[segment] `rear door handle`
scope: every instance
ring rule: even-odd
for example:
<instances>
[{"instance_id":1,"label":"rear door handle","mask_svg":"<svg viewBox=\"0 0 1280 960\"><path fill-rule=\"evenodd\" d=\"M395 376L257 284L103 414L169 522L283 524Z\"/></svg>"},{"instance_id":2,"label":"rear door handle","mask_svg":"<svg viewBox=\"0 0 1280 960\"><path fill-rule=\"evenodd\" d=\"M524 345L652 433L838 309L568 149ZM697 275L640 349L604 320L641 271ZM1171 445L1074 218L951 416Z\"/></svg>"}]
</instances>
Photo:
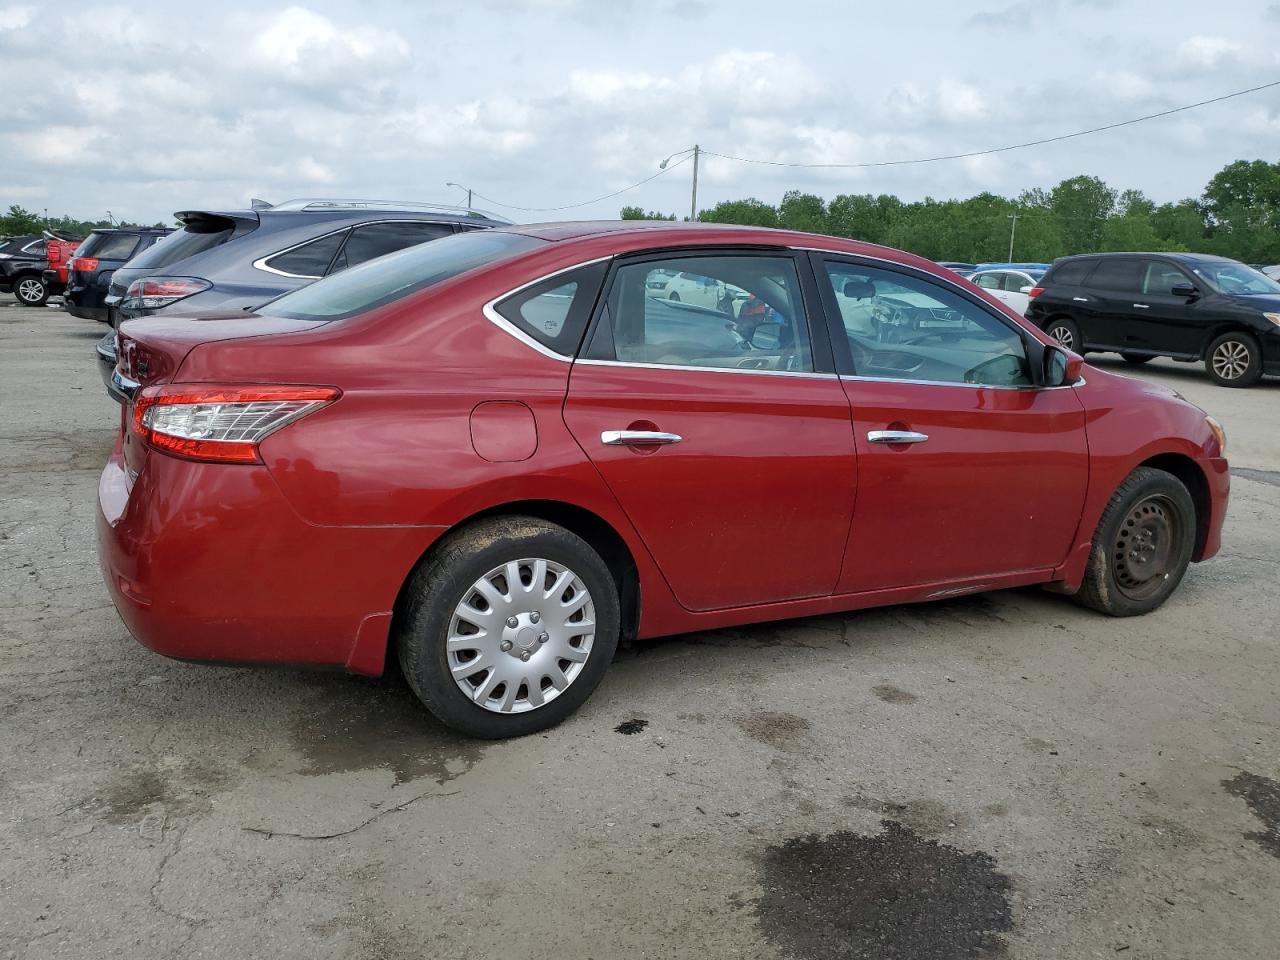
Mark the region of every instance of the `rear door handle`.
<instances>
[{"instance_id":1,"label":"rear door handle","mask_svg":"<svg viewBox=\"0 0 1280 960\"><path fill-rule=\"evenodd\" d=\"M678 434L660 431L620 430L612 430L601 432L601 442L606 445L648 445L652 444L667 445L681 442L683 438Z\"/></svg>"},{"instance_id":2,"label":"rear door handle","mask_svg":"<svg viewBox=\"0 0 1280 960\"><path fill-rule=\"evenodd\" d=\"M1149 309L1149 305L1141 303L1134 303L1132 307L1139 309Z\"/></svg>"},{"instance_id":3,"label":"rear door handle","mask_svg":"<svg viewBox=\"0 0 1280 960\"><path fill-rule=\"evenodd\" d=\"M1071 299L1076 302L1089 302L1089 299L1086 297L1075 296Z\"/></svg>"},{"instance_id":4,"label":"rear door handle","mask_svg":"<svg viewBox=\"0 0 1280 960\"><path fill-rule=\"evenodd\" d=\"M928 435L912 431L878 430L868 432L867 436L868 442L882 444L915 444L924 442L929 439Z\"/></svg>"}]
</instances>

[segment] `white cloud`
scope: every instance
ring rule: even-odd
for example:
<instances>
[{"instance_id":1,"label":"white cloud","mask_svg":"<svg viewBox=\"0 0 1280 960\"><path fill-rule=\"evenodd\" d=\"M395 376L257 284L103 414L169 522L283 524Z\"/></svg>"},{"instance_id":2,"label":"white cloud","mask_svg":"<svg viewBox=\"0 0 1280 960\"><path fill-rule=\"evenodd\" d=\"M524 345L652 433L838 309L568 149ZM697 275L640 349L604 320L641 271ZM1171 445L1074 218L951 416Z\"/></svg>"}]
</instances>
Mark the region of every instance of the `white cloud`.
<instances>
[{"instance_id":1,"label":"white cloud","mask_svg":"<svg viewBox=\"0 0 1280 960\"><path fill-rule=\"evenodd\" d=\"M1226 59L1241 54L1243 46L1222 37L1197 35L1188 38L1178 45L1175 52L1177 60L1184 65L1204 69L1214 68Z\"/></svg>"}]
</instances>

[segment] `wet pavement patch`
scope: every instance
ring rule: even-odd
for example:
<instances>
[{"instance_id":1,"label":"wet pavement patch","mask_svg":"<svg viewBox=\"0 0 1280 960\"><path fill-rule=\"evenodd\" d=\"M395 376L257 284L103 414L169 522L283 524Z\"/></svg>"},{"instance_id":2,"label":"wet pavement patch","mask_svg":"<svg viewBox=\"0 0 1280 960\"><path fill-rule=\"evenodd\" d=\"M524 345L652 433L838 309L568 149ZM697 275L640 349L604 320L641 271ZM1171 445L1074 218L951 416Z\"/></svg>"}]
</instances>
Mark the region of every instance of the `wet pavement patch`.
<instances>
[{"instance_id":1,"label":"wet pavement patch","mask_svg":"<svg viewBox=\"0 0 1280 960\"><path fill-rule=\"evenodd\" d=\"M1245 800L1253 814L1262 822L1264 830L1246 833L1246 838L1253 840L1274 856L1280 857L1280 782L1243 771L1233 778L1223 781L1223 785L1231 795Z\"/></svg>"},{"instance_id":2,"label":"wet pavement patch","mask_svg":"<svg viewBox=\"0 0 1280 960\"><path fill-rule=\"evenodd\" d=\"M768 711L760 711L738 721L741 728L748 736L759 742L779 748L789 746L810 729L810 722L802 717L787 713Z\"/></svg>"},{"instance_id":3,"label":"wet pavement patch","mask_svg":"<svg viewBox=\"0 0 1280 960\"><path fill-rule=\"evenodd\" d=\"M427 776L443 784L468 771L483 756L483 744L454 734L432 717L400 677L375 680L335 675L314 674L310 682L322 692L295 720L291 740L305 759L304 774L319 775L383 768L391 770L397 784Z\"/></svg>"},{"instance_id":4,"label":"wet pavement patch","mask_svg":"<svg viewBox=\"0 0 1280 960\"><path fill-rule=\"evenodd\" d=\"M886 819L883 833L870 837L843 830L826 836L810 834L790 838L765 852L760 869L763 894L755 906L763 936L787 956L809 960L965 960L988 957L1004 946L999 934L1013 928L1008 877L997 871L995 859L983 852L968 853L921 837L908 827Z\"/></svg>"},{"instance_id":5,"label":"wet pavement patch","mask_svg":"<svg viewBox=\"0 0 1280 960\"><path fill-rule=\"evenodd\" d=\"M890 684L881 684L873 687L873 692L882 702L900 704L908 704L916 702L918 698L916 695L900 689Z\"/></svg>"},{"instance_id":6,"label":"wet pavement patch","mask_svg":"<svg viewBox=\"0 0 1280 960\"><path fill-rule=\"evenodd\" d=\"M633 718L619 724L614 728L616 732L625 735L632 735L642 732L648 725L648 721L643 719Z\"/></svg>"},{"instance_id":7,"label":"wet pavement patch","mask_svg":"<svg viewBox=\"0 0 1280 960\"><path fill-rule=\"evenodd\" d=\"M103 790L89 801L89 806L107 822L122 824L139 820L149 813L159 810L168 815L180 815L206 812L211 809L212 797L229 789L235 784L235 779L227 770L200 760L177 760L163 767L152 765L120 770Z\"/></svg>"}]
</instances>

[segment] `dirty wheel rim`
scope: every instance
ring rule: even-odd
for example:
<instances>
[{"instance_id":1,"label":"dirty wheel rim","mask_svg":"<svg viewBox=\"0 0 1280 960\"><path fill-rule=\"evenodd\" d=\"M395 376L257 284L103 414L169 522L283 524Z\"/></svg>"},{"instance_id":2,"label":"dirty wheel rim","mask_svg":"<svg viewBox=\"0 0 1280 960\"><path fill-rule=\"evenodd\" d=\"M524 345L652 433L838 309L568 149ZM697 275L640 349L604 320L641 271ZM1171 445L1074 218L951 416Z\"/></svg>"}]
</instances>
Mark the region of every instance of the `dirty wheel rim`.
<instances>
[{"instance_id":1,"label":"dirty wheel rim","mask_svg":"<svg viewBox=\"0 0 1280 960\"><path fill-rule=\"evenodd\" d=\"M40 300L43 295L43 286L39 281L31 279L27 279L20 282L18 289L19 296L25 301L30 302L35 302Z\"/></svg>"},{"instance_id":2,"label":"dirty wheel rim","mask_svg":"<svg viewBox=\"0 0 1280 960\"><path fill-rule=\"evenodd\" d=\"M1135 601L1145 600L1158 593L1172 572L1181 538L1181 518L1175 506L1167 497L1157 495L1143 499L1131 509L1120 526L1113 549L1117 585L1121 593Z\"/></svg>"},{"instance_id":3,"label":"dirty wheel rim","mask_svg":"<svg viewBox=\"0 0 1280 960\"><path fill-rule=\"evenodd\" d=\"M1214 351L1212 358L1213 371L1221 378L1225 380L1235 380L1244 375L1250 365L1251 355L1247 346L1240 341L1228 340L1220 344Z\"/></svg>"},{"instance_id":4,"label":"dirty wheel rim","mask_svg":"<svg viewBox=\"0 0 1280 960\"><path fill-rule=\"evenodd\" d=\"M1054 326L1050 331L1050 336L1054 338L1059 344L1068 349L1074 349L1074 335L1071 329L1062 325Z\"/></svg>"},{"instance_id":5,"label":"dirty wheel rim","mask_svg":"<svg viewBox=\"0 0 1280 960\"><path fill-rule=\"evenodd\" d=\"M495 713L514 714L541 708L564 692L581 673L591 653L595 628L595 608L590 594L580 577L568 567L547 559L535 558L510 561L489 571L469 586L453 611L447 641L447 664L460 690L476 705Z\"/></svg>"}]
</instances>

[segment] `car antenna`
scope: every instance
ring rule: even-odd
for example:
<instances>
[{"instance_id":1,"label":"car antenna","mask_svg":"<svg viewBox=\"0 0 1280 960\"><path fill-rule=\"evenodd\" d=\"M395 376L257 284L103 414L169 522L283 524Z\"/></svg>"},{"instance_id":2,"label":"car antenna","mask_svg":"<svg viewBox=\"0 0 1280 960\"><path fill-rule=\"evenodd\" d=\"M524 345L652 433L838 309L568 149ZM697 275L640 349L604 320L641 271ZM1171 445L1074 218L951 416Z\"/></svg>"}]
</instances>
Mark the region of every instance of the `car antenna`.
<instances>
[{"instance_id":1,"label":"car antenna","mask_svg":"<svg viewBox=\"0 0 1280 960\"><path fill-rule=\"evenodd\" d=\"M272 203L258 198L251 198L250 203L250 208L253 210L269 209L274 206Z\"/></svg>"}]
</instances>

